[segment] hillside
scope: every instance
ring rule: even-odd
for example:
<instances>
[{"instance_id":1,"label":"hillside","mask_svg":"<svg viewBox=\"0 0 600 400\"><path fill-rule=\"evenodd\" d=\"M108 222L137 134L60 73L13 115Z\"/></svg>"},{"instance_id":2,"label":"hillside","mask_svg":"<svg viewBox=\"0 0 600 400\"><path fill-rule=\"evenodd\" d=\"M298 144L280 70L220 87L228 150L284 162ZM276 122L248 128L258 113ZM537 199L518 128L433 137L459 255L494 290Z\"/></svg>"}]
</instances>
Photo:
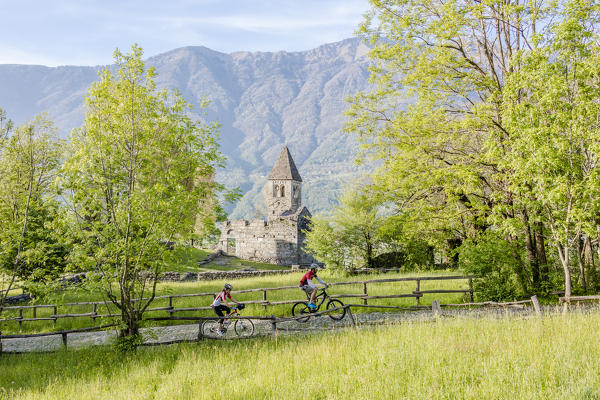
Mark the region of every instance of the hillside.
<instances>
[{"instance_id":1,"label":"hillside","mask_svg":"<svg viewBox=\"0 0 600 400\"><path fill-rule=\"evenodd\" d=\"M159 86L178 89L188 101L197 104L206 97L212 101L206 117L221 122L220 139L223 153L228 157L227 168L217 174L217 179L230 187L240 186L245 196L235 206L229 208L231 218L251 218L265 213L262 190L266 177L283 145L288 145L304 181L303 201L313 213L330 209L344 184L361 173L353 163L357 149L355 138L341 132L345 119L343 113L347 106L346 97L368 87L368 48L357 39L348 39L302 52L240 52L225 54L202 47L185 47L149 58L146 65L157 68ZM0 106L19 124L42 112L47 112L64 137L83 121L83 99L91 83L96 80L99 67L64 66L55 68L24 65L0 65Z\"/></svg>"}]
</instances>

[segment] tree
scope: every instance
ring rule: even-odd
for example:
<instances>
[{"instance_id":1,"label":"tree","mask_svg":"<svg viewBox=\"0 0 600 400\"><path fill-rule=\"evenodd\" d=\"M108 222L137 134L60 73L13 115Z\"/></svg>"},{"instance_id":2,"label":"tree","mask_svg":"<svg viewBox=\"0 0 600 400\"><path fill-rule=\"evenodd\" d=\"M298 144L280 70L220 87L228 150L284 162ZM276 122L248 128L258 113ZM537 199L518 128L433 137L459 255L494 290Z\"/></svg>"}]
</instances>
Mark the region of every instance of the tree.
<instances>
[{"instance_id":1,"label":"tree","mask_svg":"<svg viewBox=\"0 0 600 400\"><path fill-rule=\"evenodd\" d=\"M371 0L372 9L359 31L375 45L370 55L375 62L370 76L377 89L353 97L347 129L360 135L367 153L381 162L381 166L374 177L375 185L395 206L394 214L406 216L406 227L457 249L459 255L462 241L477 242L491 228L500 233L510 246L513 272L523 291L549 284L545 234L551 231L552 244L562 243L558 256L563 258L565 240L554 233L565 229L555 223L560 216L548 211L547 206L533 190L538 184L535 169L526 171L516 159L528 157L530 153L520 140L523 133L518 124L526 121L518 115L519 107L535 107L534 99L525 88L527 82L520 73L530 67L524 54L541 49L548 52L542 63L551 64L560 47L568 53L575 42L596 30L596 5L591 1L535 2L485 0L481 1ZM539 70L539 78L552 85L556 74L544 67ZM569 146L557 148L563 163L569 164ZM568 201L557 201L555 211L568 207ZM570 104L584 114L587 106L580 106L577 100ZM595 45L593 40L584 40L581 44L589 50ZM564 106L563 102L554 99L547 106ZM573 212L581 216L589 211L576 207ZM550 198L553 189L546 185L542 190ZM593 130L590 117L584 124ZM552 112L545 122L552 124ZM581 21L578 28L574 25L577 18ZM565 274L565 285L569 287L568 278Z\"/></svg>"},{"instance_id":2,"label":"tree","mask_svg":"<svg viewBox=\"0 0 600 400\"><path fill-rule=\"evenodd\" d=\"M583 288L586 288L585 271L581 262L581 237L584 232L588 237L597 235L600 230L599 168L600 158L600 85L597 68L600 61L600 49L595 31L600 15L597 5L582 0L564 3L561 19L547 25L555 40L546 46L540 46L516 55L515 61L521 68L508 79L503 98L504 110L503 116L512 139L513 152L503 160L514 172L510 180L513 190L528 194L523 197L528 207L541 210L551 233L551 242L555 246L564 274L565 296L571 296L571 255L575 243Z\"/></svg>"},{"instance_id":3,"label":"tree","mask_svg":"<svg viewBox=\"0 0 600 400\"><path fill-rule=\"evenodd\" d=\"M100 72L100 80L92 85L86 98L86 110L84 125L72 132L70 153L65 163L62 184L66 198L76 219L75 227L79 240L74 249L76 261L97 271L95 282L105 295L120 311L123 324L119 336L125 340L137 340L142 316L155 297L157 279L164 266L167 248L164 243L192 238L199 206L206 215L206 206L216 207L216 197L221 187L211 179L216 168L224 163L216 141L217 123L204 123L192 120L188 114L189 106L177 92L156 89L154 69L145 69L140 46L133 45L130 54L114 53L116 68L115 76L107 67ZM205 222L212 223L211 218L201 218Z\"/></svg>"},{"instance_id":4,"label":"tree","mask_svg":"<svg viewBox=\"0 0 600 400\"><path fill-rule=\"evenodd\" d=\"M329 219L316 216L311 219L311 229L307 232L306 241L306 250L317 258L336 268L342 268L348 263L356 263L373 268L375 253L380 250L381 239L379 231L385 219L380 214L380 207L378 202L368 194L365 188L350 187L340 199L340 205L335 207Z\"/></svg>"},{"instance_id":5,"label":"tree","mask_svg":"<svg viewBox=\"0 0 600 400\"><path fill-rule=\"evenodd\" d=\"M17 279L25 281L46 279L47 276L56 276L65 266L67 252L56 233L51 227L57 222L59 210L53 185L59 168L64 144L56 135L56 130L51 122L43 116L37 117L32 121L13 130L11 121L6 121L4 113L0 110L0 186L0 258L0 272L9 277L8 289L0 298L0 307Z\"/></svg>"}]
</instances>

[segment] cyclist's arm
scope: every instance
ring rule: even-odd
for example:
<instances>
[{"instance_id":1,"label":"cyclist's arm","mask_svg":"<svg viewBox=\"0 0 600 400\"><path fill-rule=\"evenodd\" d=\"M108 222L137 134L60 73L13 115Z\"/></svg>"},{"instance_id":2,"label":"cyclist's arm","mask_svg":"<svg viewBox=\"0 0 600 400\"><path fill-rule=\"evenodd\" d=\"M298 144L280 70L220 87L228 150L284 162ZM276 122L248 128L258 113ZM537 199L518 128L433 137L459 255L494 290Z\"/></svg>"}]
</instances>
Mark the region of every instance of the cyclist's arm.
<instances>
[{"instance_id":1,"label":"cyclist's arm","mask_svg":"<svg viewBox=\"0 0 600 400\"><path fill-rule=\"evenodd\" d=\"M315 275L314 278L320 282L322 284L326 286L327 286L326 282L321 279L321 278Z\"/></svg>"}]
</instances>

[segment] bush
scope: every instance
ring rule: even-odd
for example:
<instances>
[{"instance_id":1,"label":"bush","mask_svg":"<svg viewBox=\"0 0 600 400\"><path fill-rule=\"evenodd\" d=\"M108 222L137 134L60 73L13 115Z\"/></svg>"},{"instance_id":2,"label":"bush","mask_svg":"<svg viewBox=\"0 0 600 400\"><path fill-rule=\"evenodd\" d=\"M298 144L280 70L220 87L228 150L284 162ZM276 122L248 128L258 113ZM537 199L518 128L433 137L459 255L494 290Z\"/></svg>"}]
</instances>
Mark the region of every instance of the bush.
<instances>
[{"instance_id":1,"label":"bush","mask_svg":"<svg viewBox=\"0 0 600 400\"><path fill-rule=\"evenodd\" d=\"M518 267L513 256L513 250L508 242L493 232L489 232L481 237L477 241L465 240L460 249L460 266L467 274L474 275L478 278L474 281L474 294L477 301L495 301L512 300L521 295L515 272Z\"/></svg>"}]
</instances>

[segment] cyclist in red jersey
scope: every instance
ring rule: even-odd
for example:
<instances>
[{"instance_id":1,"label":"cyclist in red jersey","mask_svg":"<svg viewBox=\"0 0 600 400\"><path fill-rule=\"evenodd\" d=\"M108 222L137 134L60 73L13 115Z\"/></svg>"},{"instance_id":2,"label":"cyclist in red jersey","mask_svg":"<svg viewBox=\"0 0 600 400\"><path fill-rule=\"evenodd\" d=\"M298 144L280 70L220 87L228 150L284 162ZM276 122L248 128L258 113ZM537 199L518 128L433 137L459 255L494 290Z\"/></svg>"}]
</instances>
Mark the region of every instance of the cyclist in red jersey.
<instances>
[{"instance_id":1,"label":"cyclist in red jersey","mask_svg":"<svg viewBox=\"0 0 600 400\"><path fill-rule=\"evenodd\" d=\"M310 295L310 300L308 304L308 307L313 309L316 308L315 300L318 288L316 286L312 281L312 279L316 279L318 281L326 287L329 285L317 276L317 272L318 264L314 263L310 265L310 269L301 279L299 287L303 290Z\"/></svg>"}]
</instances>

